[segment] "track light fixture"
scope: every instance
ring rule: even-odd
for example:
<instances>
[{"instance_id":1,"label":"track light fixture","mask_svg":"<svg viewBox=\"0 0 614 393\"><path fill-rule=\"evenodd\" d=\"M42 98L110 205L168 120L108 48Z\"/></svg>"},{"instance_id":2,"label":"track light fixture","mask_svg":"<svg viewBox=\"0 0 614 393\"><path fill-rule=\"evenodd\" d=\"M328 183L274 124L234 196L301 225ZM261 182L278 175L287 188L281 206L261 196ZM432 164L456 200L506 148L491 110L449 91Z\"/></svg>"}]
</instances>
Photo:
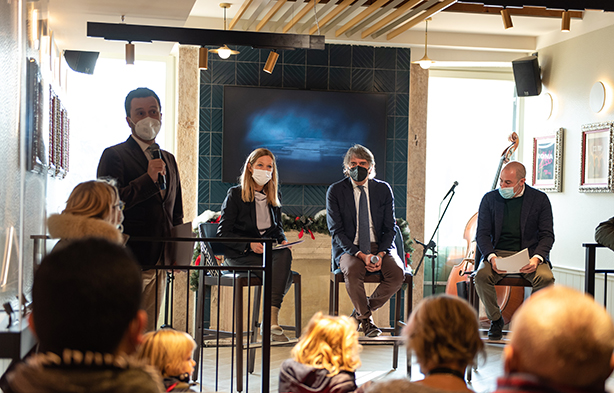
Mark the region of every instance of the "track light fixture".
<instances>
[{"instance_id":1,"label":"track light fixture","mask_svg":"<svg viewBox=\"0 0 614 393\"><path fill-rule=\"evenodd\" d=\"M503 8L501 11L502 20L503 20L504 27L506 30L513 27L513 25L509 11L507 8Z\"/></svg>"},{"instance_id":2,"label":"track light fixture","mask_svg":"<svg viewBox=\"0 0 614 393\"><path fill-rule=\"evenodd\" d=\"M564 32L569 32L570 30L570 22L571 16L569 11L568 10L564 10L562 14L562 18L561 31Z\"/></svg>"},{"instance_id":3,"label":"track light fixture","mask_svg":"<svg viewBox=\"0 0 614 393\"><path fill-rule=\"evenodd\" d=\"M135 59L135 45L130 42L125 45L125 52L126 64L129 65L134 65Z\"/></svg>"},{"instance_id":4,"label":"track light fixture","mask_svg":"<svg viewBox=\"0 0 614 393\"><path fill-rule=\"evenodd\" d=\"M200 47L199 50L199 69L207 70L208 68L208 51L205 47Z\"/></svg>"},{"instance_id":5,"label":"track light fixture","mask_svg":"<svg viewBox=\"0 0 614 393\"><path fill-rule=\"evenodd\" d=\"M279 57L279 55L276 50L272 50L269 54L267 60L263 69L263 71L270 74L272 73L277 61Z\"/></svg>"}]
</instances>

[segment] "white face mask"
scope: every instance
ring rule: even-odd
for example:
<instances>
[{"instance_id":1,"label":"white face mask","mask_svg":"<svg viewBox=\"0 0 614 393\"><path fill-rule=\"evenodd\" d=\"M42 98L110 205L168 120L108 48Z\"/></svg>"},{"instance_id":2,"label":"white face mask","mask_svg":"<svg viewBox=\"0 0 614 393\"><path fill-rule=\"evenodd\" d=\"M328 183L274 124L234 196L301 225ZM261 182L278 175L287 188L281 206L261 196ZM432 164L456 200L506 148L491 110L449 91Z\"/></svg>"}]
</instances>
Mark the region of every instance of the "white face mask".
<instances>
[{"instance_id":1,"label":"white face mask","mask_svg":"<svg viewBox=\"0 0 614 393\"><path fill-rule=\"evenodd\" d=\"M150 141L155 139L160 130L161 124L159 120L148 117L142 119L135 124L131 121L135 126L135 131L138 137L145 141Z\"/></svg>"},{"instance_id":2,"label":"white face mask","mask_svg":"<svg viewBox=\"0 0 614 393\"><path fill-rule=\"evenodd\" d=\"M259 169L253 169L252 177L255 182L260 186L264 186L272 177L272 171L263 170Z\"/></svg>"}]
</instances>

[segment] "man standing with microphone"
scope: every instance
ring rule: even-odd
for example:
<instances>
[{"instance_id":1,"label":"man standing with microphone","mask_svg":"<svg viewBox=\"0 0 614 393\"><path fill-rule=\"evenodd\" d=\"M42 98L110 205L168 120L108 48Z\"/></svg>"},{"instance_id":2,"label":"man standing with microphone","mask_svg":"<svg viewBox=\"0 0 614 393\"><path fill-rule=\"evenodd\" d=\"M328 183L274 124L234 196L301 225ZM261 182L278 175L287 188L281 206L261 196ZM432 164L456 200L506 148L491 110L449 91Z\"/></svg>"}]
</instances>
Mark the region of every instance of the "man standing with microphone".
<instances>
[{"instance_id":1,"label":"man standing with microphone","mask_svg":"<svg viewBox=\"0 0 614 393\"><path fill-rule=\"evenodd\" d=\"M105 149L101 157L97 172L99 178L112 178L116 180L121 200L125 203L124 218L124 232L131 237L171 237L171 228L183 223L183 216L181 187L177 165L174 157L171 153L161 150L155 140L161 126L160 100L154 91L147 88L137 88L129 93L125 101L126 120L131 130L131 134L125 142ZM143 271L143 307L148 313L148 330L154 330L162 299L164 288L164 271L152 269ZM169 263L169 248L162 242L146 242L129 240L127 244L143 268ZM156 297L156 286L158 290Z\"/></svg>"}]
</instances>

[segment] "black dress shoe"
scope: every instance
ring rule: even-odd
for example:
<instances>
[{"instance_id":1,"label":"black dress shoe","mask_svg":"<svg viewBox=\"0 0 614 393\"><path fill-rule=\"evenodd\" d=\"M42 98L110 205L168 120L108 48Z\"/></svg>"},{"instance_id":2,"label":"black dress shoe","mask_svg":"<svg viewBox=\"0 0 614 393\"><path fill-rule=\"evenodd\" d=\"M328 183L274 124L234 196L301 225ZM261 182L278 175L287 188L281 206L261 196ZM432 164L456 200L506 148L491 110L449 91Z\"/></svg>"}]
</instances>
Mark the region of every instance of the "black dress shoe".
<instances>
[{"instance_id":1,"label":"black dress shoe","mask_svg":"<svg viewBox=\"0 0 614 393\"><path fill-rule=\"evenodd\" d=\"M380 336L383 332L373 323L371 318L366 318L368 319L361 320L362 331L366 337L370 337L371 338Z\"/></svg>"},{"instance_id":2,"label":"black dress shoe","mask_svg":"<svg viewBox=\"0 0 614 393\"><path fill-rule=\"evenodd\" d=\"M503 335L503 331L504 321L502 317L499 318L499 319L495 321L491 321L490 330L489 328L488 335L488 339L496 341L497 340L501 340Z\"/></svg>"}]
</instances>

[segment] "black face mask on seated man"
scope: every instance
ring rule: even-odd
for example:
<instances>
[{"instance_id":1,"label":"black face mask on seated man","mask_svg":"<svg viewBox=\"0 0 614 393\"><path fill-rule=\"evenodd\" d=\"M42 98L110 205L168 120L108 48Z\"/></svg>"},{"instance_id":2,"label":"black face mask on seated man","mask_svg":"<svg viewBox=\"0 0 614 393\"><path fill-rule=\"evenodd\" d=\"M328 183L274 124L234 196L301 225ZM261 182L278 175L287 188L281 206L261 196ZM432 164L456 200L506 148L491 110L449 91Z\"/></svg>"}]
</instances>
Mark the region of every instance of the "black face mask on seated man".
<instances>
[{"instance_id":1,"label":"black face mask on seated man","mask_svg":"<svg viewBox=\"0 0 614 393\"><path fill-rule=\"evenodd\" d=\"M367 178L368 174L368 169L365 168L361 166L357 165L349 170L349 174L352 180L356 182L361 182Z\"/></svg>"}]
</instances>

